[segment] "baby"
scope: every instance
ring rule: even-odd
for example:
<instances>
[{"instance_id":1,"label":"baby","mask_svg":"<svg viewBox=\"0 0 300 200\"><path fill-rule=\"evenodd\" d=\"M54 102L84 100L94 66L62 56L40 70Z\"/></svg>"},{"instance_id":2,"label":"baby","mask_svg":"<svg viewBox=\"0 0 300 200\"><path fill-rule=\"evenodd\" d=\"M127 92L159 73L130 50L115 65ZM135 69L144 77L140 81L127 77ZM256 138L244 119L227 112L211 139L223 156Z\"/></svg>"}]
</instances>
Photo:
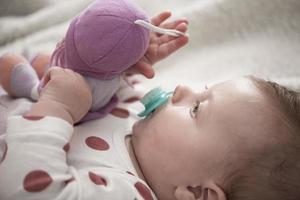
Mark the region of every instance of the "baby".
<instances>
[{"instance_id":1,"label":"baby","mask_svg":"<svg viewBox=\"0 0 300 200\"><path fill-rule=\"evenodd\" d=\"M262 199L266 200L287 199L299 199L299 183L300 111L300 95L274 83L261 80L254 77L244 77L218 84L199 93L185 86L178 86L167 104L157 110L145 119L138 121L133 125L132 133L128 133L130 117L126 120L110 115L105 118L85 123L74 128L71 126L87 112L91 104L91 93L89 87L80 75L67 69L53 68L46 74L47 84L43 90L40 100L32 106L31 110L24 117L13 117L9 119L7 133L5 137L6 150L0 165L1 180L0 185L0 199L145 199L158 199L169 200L178 199L225 200ZM119 106L134 109L123 101Z\"/></svg>"},{"instance_id":2,"label":"baby","mask_svg":"<svg viewBox=\"0 0 300 200\"><path fill-rule=\"evenodd\" d=\"M185 86L177 86L173 95L165 106L159 108L146 118L136 122L137 102L131 103L135 94L131 87L121 87L118 93L120 101L117 109L105 118L88 122L75 127L71 126L84 116L91 106L91 91L82 76L70 70L52 67L45 76L45 84L38 102L33 104L29 112L23 117L10 117L7 132L4 138L5 151L0 162L0 198L4 200L11 199L82 199L117 199L208 200L255 200L300 199L300 160L299 156L300 144L300 94L273 83L253 77L244 77L221 83L200 92L191 89Z\"/></svg>"}]
</instances>

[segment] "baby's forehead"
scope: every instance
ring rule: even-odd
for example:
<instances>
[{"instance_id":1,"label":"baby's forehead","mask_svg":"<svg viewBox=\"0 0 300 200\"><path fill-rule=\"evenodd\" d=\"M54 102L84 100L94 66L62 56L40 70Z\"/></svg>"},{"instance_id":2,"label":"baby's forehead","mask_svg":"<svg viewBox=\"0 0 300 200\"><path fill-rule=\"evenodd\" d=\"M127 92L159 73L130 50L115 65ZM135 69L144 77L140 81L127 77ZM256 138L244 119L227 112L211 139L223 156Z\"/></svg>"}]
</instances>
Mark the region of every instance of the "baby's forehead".
<instances>
[{"instance_id":1,"label":"baby's forehead","mask_svg":"<svg viewBox=\"0 0 300 200\"><path fill-rule=\"evenodd\" d=\"M222 82L213 86L212 89L216 91L214 92L229 93L238 94L248 96L255 96L253 95L261 96L261 93L252 79L247 77L239 77L241 78L237 78Z\"/></svg>"},{"instance_id":2,"label":"baby's forehead","mask_svg":"<svg viewBox=\"0 0 300 200\"><path fill-rule=\"evenodd\" d=\"M263 107L269 103L266 99L264 94L256 87L252 80L245 78L239 78L217 84L209 88L205 95L207 97L203 98L208 100L210 104L210 107L213 107L218 110L219 109L227 111L234 111L238 112L245 111L250 112L245 108L250 107L254 113L256 106Z\"/></svg>"},{"instance_id":3,"label":"baby's forehead","mask_svg":"<svg viewBox=\"0 0 300 200\"><path fill-rule=\"evenodd\" d=\"M271 119L274 113L268 112L269 108L271 104L265 96L262 91L258 89L251 79L247 78L238 78L218 84L209 89L209 110L214 120L218 119L222 123L231 125L230 129L240 128L239 126L249 127L251 129L252 126L264 126L264 122Z\"/></svg>"}]
</instances>

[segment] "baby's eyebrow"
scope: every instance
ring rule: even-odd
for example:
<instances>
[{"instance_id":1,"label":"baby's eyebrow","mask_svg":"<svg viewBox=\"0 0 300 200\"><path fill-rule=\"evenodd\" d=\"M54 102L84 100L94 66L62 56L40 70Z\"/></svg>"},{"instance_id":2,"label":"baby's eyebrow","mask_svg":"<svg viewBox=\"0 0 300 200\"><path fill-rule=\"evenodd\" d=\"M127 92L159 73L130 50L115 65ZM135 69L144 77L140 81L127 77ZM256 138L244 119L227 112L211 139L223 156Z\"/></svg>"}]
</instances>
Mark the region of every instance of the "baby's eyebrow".
<instances>
[{"instance_id":1,"label":"baby's eyebrow","mask_svg":"<svg viewBox=\"0 0 300 200\"><path fill-rule=\"evenodd\" d=\"M209 98L210 90L202 90L201 92L197 93L197 95L196 96L199 101L202 101L208 98Z\"/></svg>"}]
</instances>

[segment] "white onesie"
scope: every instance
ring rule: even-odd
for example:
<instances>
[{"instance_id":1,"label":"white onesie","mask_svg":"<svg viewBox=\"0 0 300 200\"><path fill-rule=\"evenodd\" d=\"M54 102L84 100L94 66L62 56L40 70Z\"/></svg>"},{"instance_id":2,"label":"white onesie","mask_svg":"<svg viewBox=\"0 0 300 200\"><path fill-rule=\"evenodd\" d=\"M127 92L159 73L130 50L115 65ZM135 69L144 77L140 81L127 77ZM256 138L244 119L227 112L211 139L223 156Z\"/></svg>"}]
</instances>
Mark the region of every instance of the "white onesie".
<instances>
[{"instance_id":1,"label":"white onesie","mask_svg":"<svg viewBox=\"0 0 300 200\"><path fill-rule=\"evenodd\" d=\"M109 115L104 118L84 123L73 128L70 124L61 119L52 117L28 117L16 116L8 118L7 131L2 142L3 154L0 158L0 200L31 200L35 199L40 200L87 200L106 199L111 200L115 199L128 200L142 199L147 200L156 199L155 195L143 180L138 177L129 156L125 143L125 137L130 133L132 125L136 120L136 113L141 110L139 103L131 103L141 97L141 93L135 92L128 87L119 89L118 96L120 102L117 107Z\"/></svg>"}]
</instances>

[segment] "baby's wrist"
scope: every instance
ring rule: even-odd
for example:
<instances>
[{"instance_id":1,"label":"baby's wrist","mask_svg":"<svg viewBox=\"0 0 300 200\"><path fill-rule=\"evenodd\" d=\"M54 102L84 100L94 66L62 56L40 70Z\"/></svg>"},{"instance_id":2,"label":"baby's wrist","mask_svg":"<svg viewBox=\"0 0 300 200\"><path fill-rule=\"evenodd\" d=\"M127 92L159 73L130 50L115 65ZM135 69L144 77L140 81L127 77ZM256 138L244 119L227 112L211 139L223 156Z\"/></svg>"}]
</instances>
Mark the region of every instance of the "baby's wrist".
<instances>
[{"instance_id":1,"label":"baby's wrist","mask_svg":"<svg viewBox=\"0 0 300 200\"><path fill-rule=\"evenodd\" d=\"M29 116L48 116L60 118L68 122L73 125L74 123L74 121L72 116L65 107L64 105L54 101L50 100L39 100L37 103L33 104L30 110L29 111L26 115Z\"/></svg>"}]
</instances>

